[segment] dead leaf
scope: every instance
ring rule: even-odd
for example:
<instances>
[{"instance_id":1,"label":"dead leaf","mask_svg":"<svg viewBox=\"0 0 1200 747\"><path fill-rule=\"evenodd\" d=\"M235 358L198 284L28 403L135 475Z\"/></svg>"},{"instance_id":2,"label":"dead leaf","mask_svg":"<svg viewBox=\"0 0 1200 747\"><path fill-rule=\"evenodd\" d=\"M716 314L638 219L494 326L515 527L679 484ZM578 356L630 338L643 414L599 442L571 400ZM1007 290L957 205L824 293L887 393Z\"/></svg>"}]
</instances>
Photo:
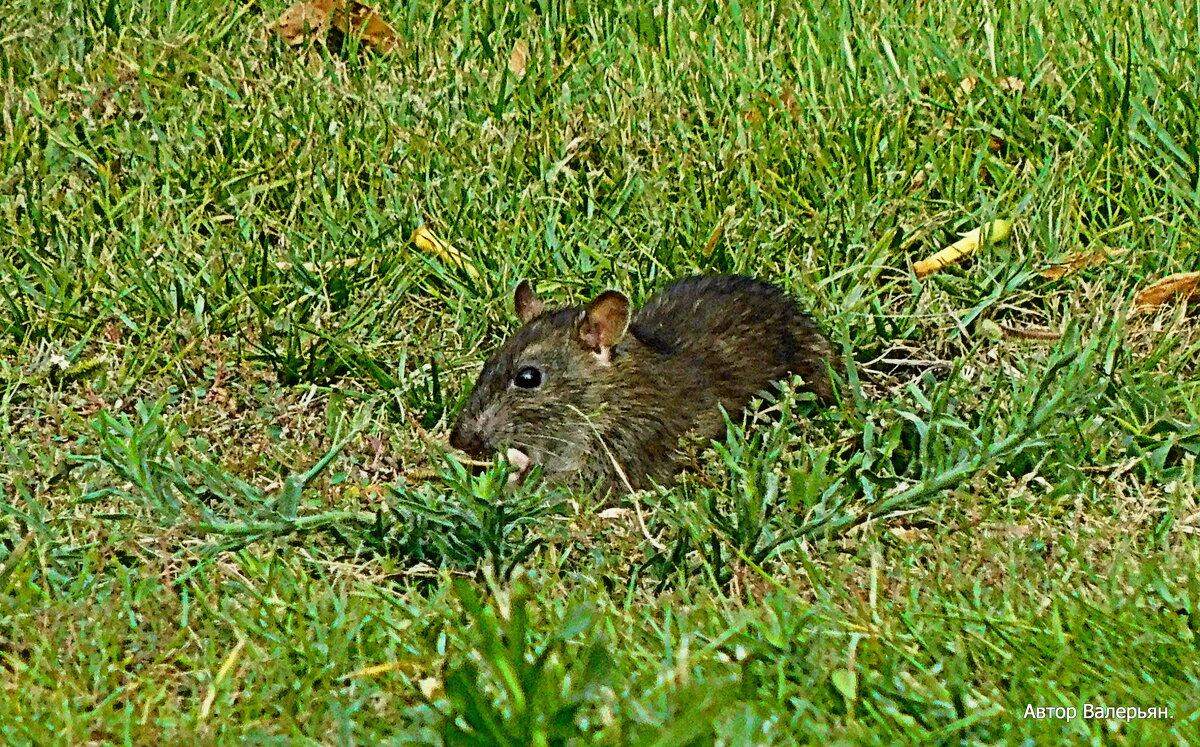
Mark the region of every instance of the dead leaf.
<instances>
[{"instance_id":1,"label":"dead leaf","mask_svg":"<svg viewBox=\"0 0 1200 747\"><path fill-rule=\"evenodd\" d=\"M102 332L104 339L113 344L118 344L122 342L123 338L123 329L120 325L113 321L105 322Z\"/></svg>"},{"instance_id":2,"label":"dead leaf","mask_svg":"<svg viewBox=\"0 0 1200 747\"><path fill-rule=\"evenodd\" d=\"M992 340L998 340L1003 338L1004 333L1000 325L991 319L981 319L978 325L978 330L982 336Z\"/></svg>"},{"instance_id":3,"label":"dead leaf","mask_svg":"<svg viewBox=\"0 0 1200 747\"><path fill-rule=\"evenodd\" d=\"M514 45L511 51L508 67L511 73L515 76L519 78L524 76L527 64L529 53L529 49L527 41L523 39L519 39Z\"/></svg>"},{"instance_id":4,"label":"dead leaf","mask_svg":"<svg viewBox=\"0 0 1200 747\"><path fill-rule=\"evenodd\" d=\"M600 512L597 516L601 519L608 520L613 520L623 518L631 513L630 509L621 507L613 507Z\"/></svg>"},{"instance_id":5,"label":"dead leaf","mask_svg":"<svg viewBox=\"0 0 1200 747\"><path fill-rule=\"evenodd\" d=\"M927 162L924 166L916 170L911 179L907 190L909 194L915 193L924 187L928 179L929 175L934 169L932 162Z\"/></svg>"},{"instance_id":6,"label":"dead leaf","mask_svg":"<svg viewBox=\"0 0 1200 747\"><path fill-rule=\"evenodd\" d=\"M747 123L753 127L759 127L765 122L765 118L763 114L759 109L757 105L753 105L743 111L743 118Z\"/></svg>"},{"instance_id":7,"label":"dead leaf","mask_svg":"<svg viewBox=\"0 0 1200 747\"><path fill-rule=\"evenodd\" d=\"M1052 280L1057 280L1080 271L1089 267L1106 263L1108 260L1117 258L1125 254L1126 250L1092 250L1072 253L1059 262L1052 265L1040 273L1042 277Z\"/></svg>"},{"instance_id":8,"label":"dead leaf","mask_svg":"<svg viewBox=\"0 0 1200 747\"><path fill-rule=\"evenodd\" d=\"M735 206L730 204L723 212L722 216L711 233L702 252L703 256L707 257L711 256L716 247L719 243L729 222L734 216L736 212Z\"/></svg>"},{"instance_id":9,"label":"dead leaf","mask_svg":"<svg viewBox=\"0 0 1200 747\"><path fill-rule=\"evenodd\" d=\"M1013 222L1005 220L996 220L991 223L963 234L959 240L944 248L932 256L913 264L913 271L920 277L945 268L976 252L985 241L990 244L1004 240L1011 233Z\"/></svg>"},{"instance_id":10,"label":"dead leaf","mask_svg":"<svg viewBox=\"0 0 1200 747\"><path fill-rule=\"evenodd\" d=\"M907 544L914 544L925 539L927 535L922 529L893 526L888 529L896 538Z\"/></svg>"},{"instance_id":11,"label":"dead leaf","mask_svg":"<svg viewBox=\"0 0 1200 747\"><path fill-rule=\"evenodd\" d=\"M1027 524L1009 523L1004 523L986 527L985 532L989 535L994 535L1011 539L1024 539L1030 537L1033 533L1033 527Z\"/></svg>"},{"instance_id":12,"label":"dead leaf","mask_svg":"<svg viewBox=\"0 0 1200 747\"><path fill-rule=\"evenodd\" d=\"M419 562L414 565L404 570L402 574L406 576L427 577L433 577L438 575L438 569L424 562Z\"/></svg>"},{"instance_id":13,"label":"dead leaf","mask_svg":"<svg viewBox=\"0 0 1200 747\"><path fill-rule=\"evenodd\" d=\"M418 686L427 701L433 701L442 691L442 684L437 678L430 677L418 680Z\"/></svg>"},{"instance_id":14,"label":"dead leaf","mask_svg":"<svg viewBox=\"0 0 1200 747\"><path fill-rule=\"evenodd\" d=\"M443 260L463 269L474 279L479 279L479 273L467 257L451 244L437 237L425 223L412 232L411 241L421 250L434 254Z\"/></svg>"},{"instance_id":15,"label":"dead leaf","mask_svg":"<svg viewBox=\"0 0 1200 747\"><path fill-rule=\"evenodd\" d=\"M968 96L974 92L978 84L978 77L973 75L969 75L960 80L959 89L964 96Z\"/></svg>"},{"instance_id":16,"label":"dead leaf","mask_svg":"<svg viewBox=\"0 0 1200 747\"><path fill-rule=\"evenodd\" d=\"M324 33L327 27L334 8L338 4L338 0L301 0L287 9L273 25L274 29L289 46L296 46L305 42L311 36L316 36Z\"/></svg>"},{"instance_id":17,"label":"dead leaf","mask_svg":"<svg viewBox=\"0 0 1200 747\"><path fill-rule=\"evenodd\" d=\"M1024 90L1026 84L1021 79L1014 76L999 76L994 81L997 86L1002 92L1010 94L1017 94Z\"/></svg>"},{"instance_id":18,"label":"dead leaf","mask_svg":"<svg viewBox=\"0 0 1200 747\"><path fill-rule=\"evenodd\" d=\"M329 271L340 268L345 269L353 268L359 264L361 260L358 258L349 258L341 260L332 260L319 263L309 262L301 263L300 266L305 270L310 273L316 274ZM294 263L286 261L277 261L275 264L276 268L282 271L286 271L290 270L295 266Z\"/></svg>"},{"instance_id":19,"label":"dead leaf","mask_svg":"<svg viewBox=\"0 0 1200 747\"><path fill-rule=\"evenodd\" d=\"M398 38L393 28L374 9L355 0L343 0L335 10L333 17L333 26L346 35L359 35L372 49L382 54L391 54L398 45Z\"/></svg>"},{"instance_id":20,"label":"dead leaf","mask_svg":"<svg viewBox=\"0 0 1200 747\"><path fill-rule=\"evenodd\" d=\"M1061 338L1061 331L1052 328L1039 326L1015 327L1001 324L999 326L1004 336L1013 339L1018 339L1051 342L1055 342Z\"/></svg>"},{"instance_id":21,"label":"dead leaf","mask_svg":"<svg viewBox=\"0 0 1200 747\"><path fill-rule=\"evenodd\" d=\"M1173 274L1163 278L1138 292L1135 297L1135 309L1144 311L1158 307L1177 297L1186 300L1191 299L1197 292L1197 287L1200 282L1200 272L1186 272Z\"/></svg>"},{"instance_id":22,"label":"dead leaf","mask_svg":"<svg viewBox=\"0 0 1200 747\"><path fill-rule=\"evenodd\" d=\"M783 92L780 98L781 104L791 117L797 117L800 112L800 107L797 99L792 89L789 85L785 85Z\"/></svg>"},{"instance_id":23,"label":"dead leaf","mask_svg":"<svg viewBox=\"0 0 1200 747\"><path fill-rule=\"evenodd\" d=\"M331 26L342 34L360 36L366 44L379 53L387 54L394 51L398 43L395 31L375 10L355 0L302 0L293 5L279 17L272 27L289 46L296 46L326 33Z\"/></svg>"},{"instance_id":24,"label":"dead leaf","mask_svg":"<svg viewBox=\"0 0 1200 747\"><path fill-rule=\"evenodd\" d=\"M382 674L412 669L414 665L410 662L400 661L392 661L381 664L364 667L341 676L345 680L371 677L375 677Z\"/></svg>"}]
</instances>

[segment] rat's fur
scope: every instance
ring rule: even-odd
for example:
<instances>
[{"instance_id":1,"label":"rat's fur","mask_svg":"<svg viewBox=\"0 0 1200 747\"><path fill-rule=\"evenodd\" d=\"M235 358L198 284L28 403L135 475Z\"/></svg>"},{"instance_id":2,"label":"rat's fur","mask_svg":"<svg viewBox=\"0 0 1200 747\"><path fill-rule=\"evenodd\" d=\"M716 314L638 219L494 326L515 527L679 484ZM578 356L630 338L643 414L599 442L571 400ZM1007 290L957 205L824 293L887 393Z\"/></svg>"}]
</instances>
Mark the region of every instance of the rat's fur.
<instances>
[{"instance_id":1,"label":"rat's fur","mask_svg":"<svg viewBox=\"0 0 1200 747\"><path fill-rule=\"evenodd\" d=\"M719 404L733 417L757 395L795 372L824 403L834 401L829 369L838 369L831 345L813 321L776 287L746 276L704 276L680 280L649 300L630 320L628 299L610 290L587 306L546 310L526 282L517 287L514 304L524 324L487 362L451 434L451 445L477 456L490 456L500 450L515 448L543 467L546 479L606 489L626 486L614 460L634 490L669 481L679 469L678 448L681 438L717 439L725 431ZM519 371L532 365L542 373L542 384L536 389L521 389L512 382Z\"/></svg>"}]
</instances>

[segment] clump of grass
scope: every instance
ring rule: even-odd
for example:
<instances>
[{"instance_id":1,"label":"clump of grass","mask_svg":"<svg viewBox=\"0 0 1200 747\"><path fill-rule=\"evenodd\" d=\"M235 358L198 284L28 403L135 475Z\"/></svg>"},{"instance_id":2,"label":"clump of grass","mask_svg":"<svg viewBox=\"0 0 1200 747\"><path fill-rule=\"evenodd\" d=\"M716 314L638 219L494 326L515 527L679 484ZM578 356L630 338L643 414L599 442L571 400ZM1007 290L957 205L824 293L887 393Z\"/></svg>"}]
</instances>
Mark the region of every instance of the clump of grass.
<instances>
[{"instance_id":1,"label":"clump of grass","mask_svg":"<svg viewBox=\"0 0 1200 747\"><path fill-rule=\"evenodd\" d=\"M416 488L398 487L389 504L386 516L381 512L370 543L375 549L407 565L422 563L435 567L466 571L481 567L507 582L515 569L545 543L553 539L553 523L565 516L565 497L560 494L544 494L537 486L536 477L515 488L507 484L512 468L502 462L479 476L472 476L457 462L449 461L438 476L438 481L425 483Z\"/></svg>"}]
</instances>

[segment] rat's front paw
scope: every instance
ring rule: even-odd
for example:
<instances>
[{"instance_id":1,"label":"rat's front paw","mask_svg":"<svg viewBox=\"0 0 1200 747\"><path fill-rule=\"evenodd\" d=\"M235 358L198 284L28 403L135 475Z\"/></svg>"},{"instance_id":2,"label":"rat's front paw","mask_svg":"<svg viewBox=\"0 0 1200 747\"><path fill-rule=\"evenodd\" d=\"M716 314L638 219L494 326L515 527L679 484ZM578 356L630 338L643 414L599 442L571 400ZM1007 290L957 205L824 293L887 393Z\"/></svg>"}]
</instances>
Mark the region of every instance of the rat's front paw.
<instances>
[{"instance_id":1,"label":"rat's front paw","mask_svg":"<svg viewBox=\"0 0 1200 747\"><path fill-rule=\"evenodd\" d=\"M509 464L517 468L517 471L509 475L508 480L508 484L514 487L521 484L527 476L532 466L532 461L530 457L518 449L509 447L504 454Z\"/></svg>"}]
</instances>

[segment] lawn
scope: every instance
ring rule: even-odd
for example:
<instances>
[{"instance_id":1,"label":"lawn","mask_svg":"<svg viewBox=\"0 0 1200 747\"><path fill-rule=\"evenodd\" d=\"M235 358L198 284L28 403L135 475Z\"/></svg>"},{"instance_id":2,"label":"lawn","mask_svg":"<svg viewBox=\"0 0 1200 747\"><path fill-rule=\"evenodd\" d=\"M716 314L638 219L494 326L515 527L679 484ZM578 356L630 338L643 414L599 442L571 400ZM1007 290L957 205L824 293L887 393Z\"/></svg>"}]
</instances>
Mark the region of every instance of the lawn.
<instances>
[{"instance_id":1,"label":"lawn","mask_svg":"<svg viewBox=\"0 0 1200 747\"><path fill-rule=\"evenodd\" d=\"M0 741L6 744L881 745L904 744L1191 744L1200 741L1200 490L1200 322L1182 294L1140 304L1165 276L1200 270L1200 15L1195 3L1032 1L1015 8L934 0L888 3L383 0L375 7L395 31L389 54L353 35L290 46L269 28L287 2L9 0L0 42ZM770 413L701 452L679 485L615 499L535 485L506 490L504 465L474 472L447 452L446 433L484 359L515 326L511 290L524 277L558 303L618 287L639 303L671 280L700 272L750 273L780 284L804 303L857 368L832 410L797 392L762 405ZM965 231L1011 220L1012 235L930 275L912 269ZM421 225L462 258L412 240Z\"/></svg>"}]
</instances>

